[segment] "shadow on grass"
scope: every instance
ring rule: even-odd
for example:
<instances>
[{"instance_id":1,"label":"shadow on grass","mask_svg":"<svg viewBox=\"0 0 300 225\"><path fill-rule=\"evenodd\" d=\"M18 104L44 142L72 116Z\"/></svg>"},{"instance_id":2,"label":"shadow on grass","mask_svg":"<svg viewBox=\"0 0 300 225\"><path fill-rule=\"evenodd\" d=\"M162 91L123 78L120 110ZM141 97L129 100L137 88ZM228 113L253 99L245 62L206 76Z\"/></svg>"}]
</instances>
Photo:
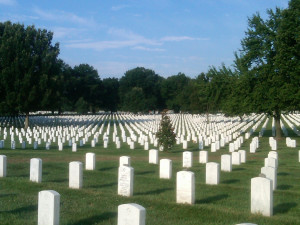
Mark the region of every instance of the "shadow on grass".
<instances>
[{"instance_id":1,"label":"shadow on grass","mask_svg":"<svg viewBox=\"0 0 300 225\"><path fill-rule=\"evenodd\" d=\"M211 203L224 199L228 198L230 196L227 194L221 194L219 195L213 196L199 200L196 201L197 204L206 204Z\"/></svg>"},{"instance_id":2,"label":"shadow on grass","mask_svg":"<svg viewBox=\"0 0 300 225\"><path fill-rule=\"evenodd\" d=\"M222 181L222 183L226 184L230 184L237 183L241 180L235 179L229 179L231 180L226 180Z\"/></svg>"},{"instance_id":3,"label":"shadow on grass","mask_svg":"<svg viewBox=\"0 0 300 225\"><path fill-rule=\"evenodd\" d=\"M36 205L28 205L30 206L26 206L11 210L3 211L2 212L17 214L22 213L28 213L33 211L37 211L38 210L38 206Z\"/></svg>"},{"instance_id":4,"label":"shadow on grass","mask_svg":"<svg viewBox=\"0 0 300 225\"><path fill-rule=\"evenodd\" d=\"M241 171L246 169L244 168L234 168L231 170L236 171Z\"/></svg>"},{"instance_id":5,"label":"shadow on grass","mask_svg":"<svg viewBox=\"0 0 300 225\"><path fill-rule=\"evenodd\" d=\"M21 174L23 175L18 175L15 177L23 178L27 178L27 176L29 180L30 175L28 174Z\"/></svg>"},{"instance_id":6,"label":"shadow on grass","mask_svg":"<svg viewBox=\"0 0 300 225\"><path fill-rule=\"evenodd\" d=\"M297 206L297 203L293 202L289 202L287 203L283 203L279 204L274 207L274 214L286 213L291 209Z\"/></svg>"},{"instance_id":7,"label":"shadow on grass","mask_svg":"<svg viewBox=\"0 0 300 225\"><path fill-rule=\"evenodd\" d=\"M57 179L48 181L51 182L55 182L59 183L68 182L69 180L65 178L61 179Z\"/></svg>"},{"instance_id":8,"label":"shadow on grass","mask_svg":"<svg viewBox=\"0 0 300 225\"><path fill-rule=\"evenodd\" d=\"M285 172L284 172L280 172L276 175L281 176L286 176L290 174Z\"/></svg>"},{"instance_id":9,"label":"shadow on grass","mask_svg":"<svg viewBox=\"0 0 300 225\"><path fill-rule=\"evenodd\" d=\"M163 188L161 189L157 189L152 191L144 192L135 193L134 195L145 195L158 194L171 190L173 190L173 188Z\"/></svg>"},{"instance_id":10,"label":"shadow on grass","mask_svg":"<svg viewBox=\"0 0 300 225\"><path fill-rule=\"evenodd\" d=\"M116 167L107 167L99 169L99 171L106 171L118 168Z\"/></svg>"},{"instance_id":11,"label":"shadow on grass","mask_svg":"<svg viewBox=\"0 0 300 225\"><path fill-rule=\"evenodd\" d=\"M10 197L15 196L18 194L10 193L8 194L0 194L0 198L5 197L3 198L7 197Z\"/></svg>"},{"instance_id":12,"label":"shadow on grass","mask_svg":"<svg viewBox=\"0 0 300 225\"><path fill-rule=\"evenodd\" d=\"M109 187L117 185L117 182L113 182L111 183L99 185L94 185L88 187L92 188L100 188Z\"/></svg>"},{"instance_id":13,"label":"shadow on grass","mask_svg":"<svg viewBox=\"0 0 300 225\"><path fill-rule=\"evenodd\" d=\"M155 172L153 171L145 171L143 172L137 172L134 174L139 175L152 174Z\"/></svg>"},{"instance_id":14,"label":"shadow on grass","mask_svg":"<svg viewBox=\"0 0 300 225\"><path fill-rule=\"evenodd\" d=\"M100 215L94 216L84 219L78 221L74 223L68 224L71 225L81 225L85 224L90 225L96 224L102 221L107 220L111 218L113 218L117 216L117 213L111 212L105 212Z\"/></svg>"},{"instance_id":15,"label":"shadow on grass","mask_svg":"<svg viewBox=\"0 0 300 225\"><path fill-rule=\"evenodd\" d=\"M279 190L288 190L292 188L294 186L288 185L279 185L279 187L278 185L276 189Z\"/></svg>"}]
</instances>

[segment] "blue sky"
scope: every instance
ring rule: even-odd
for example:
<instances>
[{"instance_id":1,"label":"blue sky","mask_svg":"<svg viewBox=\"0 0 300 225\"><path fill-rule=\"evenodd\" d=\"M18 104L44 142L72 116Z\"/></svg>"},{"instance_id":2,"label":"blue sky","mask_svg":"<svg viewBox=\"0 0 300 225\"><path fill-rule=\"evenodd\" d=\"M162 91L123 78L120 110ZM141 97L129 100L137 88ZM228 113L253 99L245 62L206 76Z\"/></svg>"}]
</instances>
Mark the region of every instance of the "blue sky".
<instances>
[{"instance_id":1,"label":"blue sky","mask_svg":"<svg viewBox=\"0 0 300 225\"><path fill-rule=\"evenodd\" d=\"M219 67L223 62L227 66L232 65L234 58L234 52L240 48L240 42L247 28L247 18L257 12L266 17L266 9L278 7L285 9L288 5L288 0L147 0L96 0L0 0L0 21L3 22L8 20L26 25L34 25L38 28L42 28L54 32L53 42L60 42L60 53L59 57L72 66L87 63L97 69L101 78L114 77L120 78L128 70L137 67L143 67L154 70L159 75L166 77L182 72L191 77L195 77L202 72L207 72L210 66Z\"/></svg>"}]
</instances>

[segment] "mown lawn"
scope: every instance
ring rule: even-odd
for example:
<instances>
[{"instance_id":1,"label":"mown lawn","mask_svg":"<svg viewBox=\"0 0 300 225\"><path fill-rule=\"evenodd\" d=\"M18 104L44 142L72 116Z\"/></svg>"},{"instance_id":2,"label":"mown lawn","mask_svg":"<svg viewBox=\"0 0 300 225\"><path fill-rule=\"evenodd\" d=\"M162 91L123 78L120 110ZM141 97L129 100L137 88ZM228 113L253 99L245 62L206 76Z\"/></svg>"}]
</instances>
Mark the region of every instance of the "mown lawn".
<instances>
[{"instance_id":1,"label":"mown lawn","mask_svg":"<svg viewBox=\"0 0 300 225\"><path fill-rule=\"evenodd\" d=\"M95 224L117 224L117 206L126 203L137 203L146 208L146 225L190 225L194 224L211 225L230 225L245 222L249 222L261 225L277 225L288 224L293 225L300 224L300 163L298 157L298 148L287 148L284 140L278 143L279 164L277 182L277 189L274 193L274 216L268 218L250 213L250 179L258 175L268 153L271 149L268 144L268 137L261 137L260 146L256 154L249 154L249 147L250 139L245 141L241 149L247 150L247 162L239 166L233 166L233 172L221 172L219 185L213 186L205 185L205 165L198 163L199 157L199 151L196 144L189 143L189 151L193 151L193 166L190 170L195 173L196 189L196 203L192 205L176 204L176 172L182 170L182 146L176 146L172 153L159 152L159 159L168 158L173 160L173 172L171 180L159 180L159 165L148 164L148 151L143 150L141 146L136 144L136 150L131 150L122 142L122 149L116 149L114 143L110 142L108 149L103 149L102 141L94 148L89 148L89 142L84 148L78 148L78 152L71 152L71 148L65 146L63 151L59 152L53 145L51 150L38 149L33 151L31 145L25 150L20 149L15 150L5 149L0 150L0 154L7 156L7 177L0 179L0 224L18 225L37 224L37 212L38 192L44 190L56 190L61 196L60 224L64 225ZM84 163L86 152L96 152L96 171L83 171L83 188L79 190L68 189L68 167L70 161L80 161ZM122 197L117 195L117 186L119 157L124 155L131 156L131 165L134 169L134 197ZM30 159L36 157L41 158L43 162L43 172L42 183L38 184L29 181L29 166ZM228 154L228 145L215 153L209 152L209 161L220 162L221 154ZM300 137L291 137L296 140L299 147ZM210 151L210 148L204 149Z\"/></svg>"}]
</instances>

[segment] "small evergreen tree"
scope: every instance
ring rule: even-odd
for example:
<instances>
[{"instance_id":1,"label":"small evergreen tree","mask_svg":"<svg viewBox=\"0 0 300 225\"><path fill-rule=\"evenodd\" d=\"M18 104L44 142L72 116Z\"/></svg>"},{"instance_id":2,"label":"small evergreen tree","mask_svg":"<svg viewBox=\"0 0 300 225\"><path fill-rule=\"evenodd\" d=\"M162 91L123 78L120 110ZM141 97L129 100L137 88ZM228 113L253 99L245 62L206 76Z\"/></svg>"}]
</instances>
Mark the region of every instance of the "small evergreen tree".
<instances>
[{"instance_id":1,"label":"small evergreen tree","mask_svg":"<svg viewBox=\"0 0 300 225\"><path fill-rule=\"evenodd\" d=\"M171 123L169 116L167 116L166 112L163 112L162 115L162 119L160 123L160 127L158 133L157 131L156 136L158 139L159 146L163 146L163 149L168 151L172 148L176 141L175 138L176 136L174 132L172 131L174 130Z\"/></svg>"}]
</instances>

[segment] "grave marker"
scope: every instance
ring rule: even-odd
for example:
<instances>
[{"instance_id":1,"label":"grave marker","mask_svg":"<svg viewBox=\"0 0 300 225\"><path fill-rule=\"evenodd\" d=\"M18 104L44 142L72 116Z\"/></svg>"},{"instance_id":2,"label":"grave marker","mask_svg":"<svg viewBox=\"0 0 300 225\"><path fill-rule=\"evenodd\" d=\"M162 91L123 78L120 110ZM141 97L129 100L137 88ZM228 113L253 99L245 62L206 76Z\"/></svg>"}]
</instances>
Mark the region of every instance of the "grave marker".
<instances>
[{"instance_id":1,"label":"grave marker","mask_svg":"<svg viewBox=\"0 0 300 225\"><path fill-rule=\"evenodd\" d=\"M86 160L85 169L88 170L95 170L95 153L86 153Z\"/></svg>"},{"instance_id":2,"label":"grave marker","mask_svg":"<svg viewBox=\"0 0 300 225\"><path fill-rule=\"evenodd\" d=\"M42 160L39 158L32 158L30 161L30 181L40 183L42 182Z\"/></svg>"},{"instance_id":3,"label":"grave marker","mask_svg":"<svg viewBox=\"0 0 300 225\"><path fill-rule=\"evenodd\" d=\"M121 166L119 167L118 180L118 195L126 196L128 197L133 196L133 190L134 174L134 170L132 167L126 166Z\"/></svg>"},{"instance_id":4,"label":"grave marker","mask_svg":"<svg viewBox=\"0 0 300 225\"><path fill-rule=\"evenodd\" d=\"M172 160L168 159L161 159L160 162L160 178L163 179L171 179L172 175Z\"/></svg>"},{"instance_id":5,"label":"grave marker","mask_svg":"<svg viewBox=\"0 0 300 225\"><path fill-rule=\"evenodd\" d=\"M38 195L38 225L59 225L60 204L60 194L55 191L51 190L46 190L44 191L40 191Z\"/></svg>"},{"instance_id":6,"label":"grave marker","mask_svg":"<svg viewBox=\"0 0 300 225\"><path fill-rule=\"evenodd\" d=\"M69 163L69 187L71 188L78 189L82 188L82 163L78 161L74 161Z\"/></svg>"},{"instance_id":7,"label":"grave marker","mask_svg":"<svg viewBox=\"0 0 300 225\"><path fill-rule=\"evenodd\" d=\"M219 163L211 162L207 163L206 164L206 184L215 185L219 184L220 174L220 168Z\"/></svg>"},{"instance_id":8,"label":"grave marker","mask_svg":"<svg viewBox=\"0 0 300 225\"><path fill-rule=\"evenodd\" d=\"M127 204L123 204L118 206L118 225L145 225L146 213L146 212L145 208L140 205L133 203L129 203Z\"/></svg>"},{"instance_id":9,"label":"grave marker","mask_svg":"<svg viewBox=\"0 0 300 225\"><path fill-rule=\"evenodd\" d=\"M0 177L6 177L7 161L7 157L4 155L0 155Z\"/></svg>"},{"instance_id":10,"label":"grave marker","mask_svg":"<svg viewBox=\"0 0 300 225\"><path fill-rule=\"evenodd\" d=\"M195 200L195 177L193 172L189 171L179 171L178 173L177 171L176 182L176 201L177 203L181 203L194 204Z\"/></svg>"},{"instance_id":11,"label":"grave marker","mask_svg":"<svg viewBox=\"0 0 300 225\"><path fill-rule=\"evenodd\" d=\"M260 213L265 216L272 216L273 214L273 195L272 180L265 178L260 177L256 177L251 179L251 213Z\"/></svg>"}]
</instances>

